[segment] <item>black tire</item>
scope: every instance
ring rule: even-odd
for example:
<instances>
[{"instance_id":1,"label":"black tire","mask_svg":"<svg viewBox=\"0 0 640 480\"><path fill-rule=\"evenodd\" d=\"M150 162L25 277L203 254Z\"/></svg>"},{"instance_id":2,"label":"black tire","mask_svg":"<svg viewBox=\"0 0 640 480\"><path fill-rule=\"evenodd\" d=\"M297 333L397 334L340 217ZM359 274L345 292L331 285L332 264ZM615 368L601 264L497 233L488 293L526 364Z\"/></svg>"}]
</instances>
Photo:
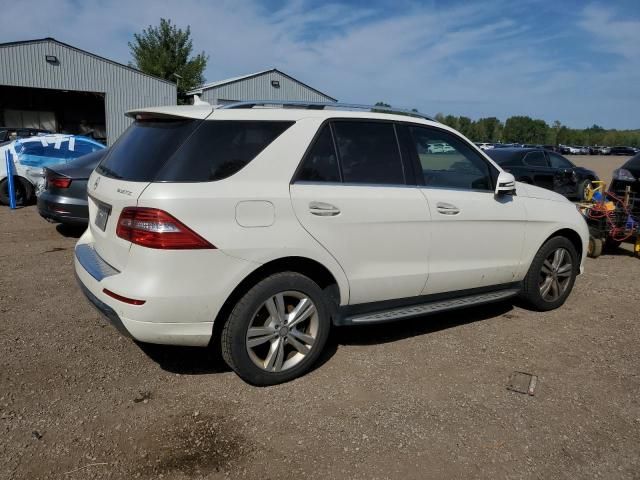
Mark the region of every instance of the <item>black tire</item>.
<instances>
[{"instance_id":1,"label":"black tire","mask_svg":"<svg viewBox=\"0 0 640 480\"><path fill-rule=\"evenodd\" d=\"M33 201L34 191L33 187L29 181L21 177L14 177L14 181L16 192L16 205L21 206L28 205ZM8 183L7 177L0 182L0 204L5 205L10 205Z\"/></svg>"},{"instance_id":2,"label":"black tire","mask_svg":"<svg viewBox=\"0 0 640 480\"><path fill-rule=\"evenodd\" d=\"M604 243L602 239L596 237L590 236L589 240L587 253L588 257L593 258L598 258L602 254Z\"/></svg>"},{"instance_id":3,"label":"black tire","mask_svg":"<svg viewBox=\"0 0 640 480\"><path fill-rule=\"evenodd\" d=\"M588 179L580 183L578 187L577 194L576 196L579 201L586 201L586 190L587 186L591 185L592 180Z\"/></svg>"},{"instance_id":4,"label":"black tire","mask_svg":"<svg viewBox=\"0 0 640 480\"><path fill-rule=\"evenodd\" d=\"M572 242L565 237L559 236L550 239L540 248L533 260L523 283L523 288L520 295L521 299L529 306L538 311L547 311L555 309L563 305L572 290L579 268L579 261L576 249ZM571 259L571 270L564 290L557 299L550 301L546 300L542 295L540 290L541 286L542 267L546 259L558 249L563 249L567 251Z\"/></svg>"},{"instance_id":5,"label":"black tire","mask_svg":"<svg viewBox=\"0 0 640 480\"><path fill-rule=\"evenodd\" d=\"M319 286L310 278L295 272L283 272L269 276L258 283L242 296L233 309L221 333L221 343L222 355L226 363L245 381L255 386L268 386L282 383L295 379L308 371L321 354L328 338L331 324L329 302L327 296ZM298 292L308 297L312 301L317 313L317 335L310 350L299 363L287 369L278 372L265 370L254 363L250 356L247 344L247 334L255 315L263 306L264 302L281 292L292 292Z\"/></svg>"},{"instance_id":6,"label":"black tire","mask_svg":"<svg viewBox=\"0 0 640 480\"><path fill-rule=\"evenodd\" d=\"M606 249L615 251L616 250L621 246L622 242L618 240L615 240L610 237L606 239L604 246Z\"/></svg>"}]
</instances>

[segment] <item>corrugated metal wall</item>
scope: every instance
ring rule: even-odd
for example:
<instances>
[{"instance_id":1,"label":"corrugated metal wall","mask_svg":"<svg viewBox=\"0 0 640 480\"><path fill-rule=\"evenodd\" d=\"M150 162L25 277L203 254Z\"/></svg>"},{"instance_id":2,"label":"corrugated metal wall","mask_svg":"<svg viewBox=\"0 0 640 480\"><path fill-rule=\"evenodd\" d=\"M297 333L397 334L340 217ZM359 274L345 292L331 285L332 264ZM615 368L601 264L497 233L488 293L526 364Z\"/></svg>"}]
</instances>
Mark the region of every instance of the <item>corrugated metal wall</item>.
<instances>
[{"instance_id":1,"label":"corrugated metal wall","mask_svg":"<svg viewBox=\"0 0 640 480\"><path fill-rule=\"evenodd\" d=\"M123 115L128 110L135 108L176 104L176 85L77 50L51 40L0 46L0 85L95 92L105 93L105 112L108 143L112 144L132 121ZM55 66L45 61L45 55L55 55L59 61Z\"/></svg>"},{"instance_id":2,"label":"corrugated metal wall","mask_svg":"<svg viewBox=\"0 0 640 480\"><path fill-rule=\"evenodd\" d=\"M213 105L227 103L231 101L264 100L275 100L321 102L329 102L335 100L316 91L277 72L266 72L264 74L224 85L203 90L201 99ZM271 84L272 79L280 82L280 88L274 88Z\"/></svg>"}]
</instances>

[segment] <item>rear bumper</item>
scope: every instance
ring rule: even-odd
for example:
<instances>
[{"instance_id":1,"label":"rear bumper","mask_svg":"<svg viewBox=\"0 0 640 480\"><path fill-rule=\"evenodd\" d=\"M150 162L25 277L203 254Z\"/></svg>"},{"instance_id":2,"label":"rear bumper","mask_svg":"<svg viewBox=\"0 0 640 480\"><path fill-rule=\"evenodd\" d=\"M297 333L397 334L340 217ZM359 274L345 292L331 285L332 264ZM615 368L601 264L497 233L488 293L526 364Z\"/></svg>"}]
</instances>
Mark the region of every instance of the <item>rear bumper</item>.
<instances>
[{"instance_id":1,"label":"rear bumper","mask_svg":"<svg viewBox=\"0 0 640 480\"><path fill-rule=\"evenodd\" d=\"M87 225L89 214L87 200L83 200L52 195L44 191L38 198L37 203L39 214L44 218L56 222L68 224Z\"/></svg>"},{"instance_id":2,"label":"rear bumper","mask_svg":"<svg viewBox=\"0 0 640 480\"><path fill-rule=\"evenodd\" d=\"M110 307L95 296L89 290L82 282L76 273L76 279L81 290L87 299L102 316L106 318L120 333L127 337L131 337L131 335L116 312Z\"/></svg>"},{"instance_id":3,"label":"rear bumper","mask_svg":"<svg viewBox=\"0 0 640 480\"><path fill-rule=\"evenodd\" d=\"M136 253L130 254L126 268L121 272L105 262L93 247L91 232L87 230L76 246L74 259L76 276L81 289L92 305L112 324L122 333L140 342L174 345L195 346L207 346L211 340L214 319L231 292L233 286L243 278L255 268L255 264L234 258L216 250L196 262L189 262L189 252L171 251L160 251L139 247ZM144 305L132 305L115 299L103 292L105 288L125 297L144 300ZM180 261L169 261L170 256Z\"/></svg>"}]
</instances>

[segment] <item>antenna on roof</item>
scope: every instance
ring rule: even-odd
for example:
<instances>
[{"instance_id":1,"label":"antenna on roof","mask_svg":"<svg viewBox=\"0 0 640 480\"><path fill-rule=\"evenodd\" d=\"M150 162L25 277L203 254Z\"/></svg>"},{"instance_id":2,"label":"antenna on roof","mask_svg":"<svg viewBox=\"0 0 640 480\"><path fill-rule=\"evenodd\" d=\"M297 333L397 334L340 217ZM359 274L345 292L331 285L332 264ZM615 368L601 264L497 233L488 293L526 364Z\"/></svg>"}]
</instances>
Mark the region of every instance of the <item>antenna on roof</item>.
<instances>
[{"instance_id":1,"label":"antenna on roof","mask_svg":"<svg viewBox=\"0 0 640 480\"><path fill-rule=\"evenodd\" d=\"M196 94L194 95L193 96L193 105L196 106L201 105L210 106L210 104L208 102L201 100L200 96Z\"/></svg>"}]
</instances>

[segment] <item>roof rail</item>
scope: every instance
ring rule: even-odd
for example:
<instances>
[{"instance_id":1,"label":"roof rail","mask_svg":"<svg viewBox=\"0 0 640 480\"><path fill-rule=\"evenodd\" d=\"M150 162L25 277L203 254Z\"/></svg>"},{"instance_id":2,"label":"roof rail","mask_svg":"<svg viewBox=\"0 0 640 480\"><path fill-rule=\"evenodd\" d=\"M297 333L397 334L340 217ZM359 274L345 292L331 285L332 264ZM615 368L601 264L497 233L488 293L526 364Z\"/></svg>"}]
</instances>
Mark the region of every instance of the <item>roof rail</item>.
<instances>
[{"instance_id":1,"label":"roof rail","mask_svg":"<svg viewBox=\"0 0 640 480\"><path fill-rule=\"evenodd\" d=\"M372 112L395 114L405 115L428 120L435 121L432 117L413 110L401 109L390 107L370 105L353 104L336 102L314 102L275 100L257 100L253 101L245 101L228 104L218 107L221 109L236 109L260 107L260 106L276 108L294 108L316 110L332 109L337 110L346 110L353 111L362 110Z\"/></svg>"}]
</instances>

